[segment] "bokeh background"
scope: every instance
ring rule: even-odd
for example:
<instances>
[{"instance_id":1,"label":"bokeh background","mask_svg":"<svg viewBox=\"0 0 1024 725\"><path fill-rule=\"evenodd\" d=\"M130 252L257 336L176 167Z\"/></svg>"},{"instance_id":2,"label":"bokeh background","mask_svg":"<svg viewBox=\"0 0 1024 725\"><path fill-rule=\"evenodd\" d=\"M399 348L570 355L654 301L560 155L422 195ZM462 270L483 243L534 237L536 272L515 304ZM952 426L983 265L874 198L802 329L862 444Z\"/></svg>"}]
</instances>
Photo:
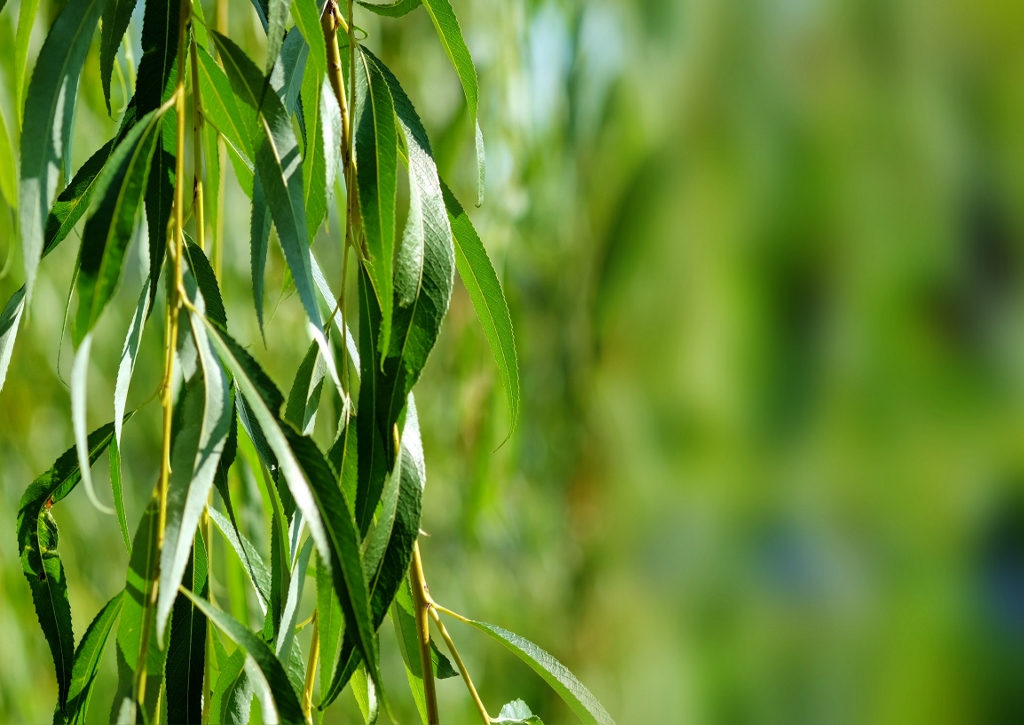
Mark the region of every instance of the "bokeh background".
<instances>
[{"instance_id":1,"label":"bokeh background","mask_svg":"<svg viewBox=\"0 0 1024 725\"><path fill-rule=\"evenodd\" d=\"M569 665L621 723L1005 723L1024 715L1024 8L1011 0L454 0L482 80L481 122L488 145L487 202L470 212L500 272L516 328L523 384L523 418L511 438L503 392L467 294L458 285L440 339L417 391L428 471L423 550L431 592L446 606L523 634ZM76 242L48 258L0 402L0 721L47 722L55 695L52 666L18 562L14 524L20 493L72 442L67 384L73 350L59 342ZM442 172L462 199L473 199L471 131L459 85L421 9L400 22L359 14L358 23L406 85L432 136ZM245 199L229 180L224 286L232 328L286 389L306 345L300 307L287 290L280 253L271 258L266 349L251 316ZM127 560L114 518L97 514L79 491L56 509L77 634L122 583ZM454 622L450 627L491 711L520 696L548 723L571 723L574 717L536 675L498 645ZM141 277L136 263L98 330L91 369L90 426L109 421L116 362ZM156 478L159 424L152 403L131 423L125 443L128 516L134 527ZM111 134L93 58L83 82L74 155L80 163ZM0 104L13 137L12 55L18 0L0 13ZM393 711L402 723L416 720L388 628L383 643ZM129 401L139 405L157 385L160 339L153 325ZM0 284L4 300L20 285L20 258L7 209L0 211L0 252L14 260ZM259 57L262 31L248 2L232 2L231 33ZM460 681L439 683L441 703L451 722L472 722L476 715ZM336 221L314 248L331 271L339 269ZM104 722L115 676L110 657L91 716ZM33 58L59 1L45 2L33 39ZM326 721L357 722L350 695ZM235 481L240 496L259 502L243 479Z\"/></svg>"}]
</instances>

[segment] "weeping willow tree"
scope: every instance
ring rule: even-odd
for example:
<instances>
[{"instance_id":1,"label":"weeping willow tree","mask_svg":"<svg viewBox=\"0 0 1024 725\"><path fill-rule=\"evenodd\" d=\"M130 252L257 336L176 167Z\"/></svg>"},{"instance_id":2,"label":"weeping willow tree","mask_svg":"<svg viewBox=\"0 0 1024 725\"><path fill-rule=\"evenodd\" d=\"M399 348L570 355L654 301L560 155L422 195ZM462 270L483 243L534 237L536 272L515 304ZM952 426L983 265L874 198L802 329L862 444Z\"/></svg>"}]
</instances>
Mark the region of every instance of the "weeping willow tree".
<instances>
[{"instance_id":1,"label":"weeping willow tree","mask_svg":"<svg viewBox=\"0 0 1024 725\"><path fill-rule=\"evenodd\" d=\"M520 384L511 317L494 268L466 210L440 176L425 127L397 77L367 46L358 19L367 12L396 20L424 6L464 92L476 165L477 206L484 202L484 143L478 120L478 79L461 27L448 0L402 0L388 5L314 0L257 0L234 3L233 13L256 13L264 31L262 63L228 32L229 1L218 0L208 19L199 0L73 0L56 9L31 75L25 67L40 0L22 0L13 57L16 153L0 127L0 194L16 212L25 281L0 314L0 387L4 382L19 328L30 314L41 262L74 233L81 240L67 301L77 304L68 329L75 351L70 380L72 446L26 489L16 518L20 558L57 679L54 722L85 722L105 647L115 647L119 684L108 713L115 722L249 722L254 698L264 722L312 722L349 687L368 723L387 708L379 631L390 618L415 704L424 723L440 722L434 679L462 676L483 722L541 722L521 699L506 704L495 719L477 692L443 617L466 623L503 644L536 671L586 724L613 722L599 702L562 664L538 646L498 626L470 619L437 603L429 593L418 543L426 473L414 392L447 310L457 269L495 359L514 430L519 412ZM253 317L265 350L278 344L264 318L271 239L276 237L286 265L284 303L300 308L309 342L286 395L232 330L222 289L225 250L249 241ZM75 502L74 494L112 516L130 559L123 587L77 636L52 508ZM112 421L90 432L86 416L94 336L105 311L121 304L117 295L133 248L144 271L116 370ZM152 467L153 492L137 525L127 519L123 490L122 452L146 406L159 406L160 446ZM97 73L107 113L118 121L115 134L75 168L72 150L80 91ZM252 481L261 504L259 546L234 504L238 480ZM231 172L248 200L248 239L233 224L223 188ZM132 378L158 360L155 390L136 407L128 406ZM212 559L215 539L242 578L242 586L218 586ZM316 260L312 243L319 233L341 248L337 274ZM102 503L91 469L106 453L113 506ZM127 35L135 12L142 13L141 56L136 65ZM316 432L327 430L330 445L320 445ZM316 597L302 597L309 576Z\"/></svg>"}]
</instances>

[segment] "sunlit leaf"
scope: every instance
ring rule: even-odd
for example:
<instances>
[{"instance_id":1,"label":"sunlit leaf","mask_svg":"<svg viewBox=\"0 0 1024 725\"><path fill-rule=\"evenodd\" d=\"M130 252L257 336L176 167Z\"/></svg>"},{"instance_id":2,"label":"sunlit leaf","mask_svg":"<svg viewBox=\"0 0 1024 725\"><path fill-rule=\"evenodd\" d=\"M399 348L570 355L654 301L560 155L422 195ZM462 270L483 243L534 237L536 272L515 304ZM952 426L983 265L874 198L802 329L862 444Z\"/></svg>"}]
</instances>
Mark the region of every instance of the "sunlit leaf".
<instances>
[{"instance_id":1,"label":"sunlit leaf","mask_svg":"<svg viewBox=\"0 0 1024 725\"><path fill-rule=\"evenodd\" d=\"M295 636L295 626L297 622L298 608L301 601L310 556L313 549L313 538L307 538L305 544L299 549L291 575L291 579L281 622L275 642L275 652L281 661L289 661Z\"/></svg>"},{"instance_id":2,"label":"sunlit leaf","mask_svg":"<svg viewBox=\"0 0 1024 725\"><path fill-rule=\"evenodd\" d=\"M131 542L124 505L122 475L122 464L120 450L116 435L110 445L109 459L112 490L115 508L127 553L131 555Z\"/></svg>"},{"instance_id":3,"label":"sunlit leaf","mask_svg":"<svg viewBox=\"0 0 1024 725\"><path fill-rule=\"evenodd\" d=\"M215 128L246 162L251 170L254 155L252 139L256 129L256 115L252 107L238 101L227 77L222 69L201 45L198 49L200 93L203 108L204 120L210 123Z\"/></svg>"},{"instance_id":4,"label":"sunlit leaf","mask_svg":"<svg viewBox=\"0 0 1024 725\"><path fill-rule=\"evenodd\" d=\"M540 675L556 692L582 721L588 725L614 725L614 721L604 708L583 684L561 663L548 653L524 638L495 625L477 621L469 621L473 626L487 633L510 649Z\"/></svg>"},{"instance_id":5,"label":"sunlit leaf","mask_svg":"<svg viewBox=\"0 0 1024 725\"><path fill-rule=\"evenodd\" d=\"M404 16L414 10L421 5L421 0L397 0L397 2L386 4L381 4L370 2L364 2L360 0L358 4L378 15L395 18L399 18Z\"/></svg>"},{"instance_id":6,"label":"sunlit leaf","mask_svg":"<svg viewBox=\"0 0 1024 725\"><path fill-rule=\"evenodd\" d=\"M543 725L543 723L530 709L523 700L518 699L504 705L501 710L498 717L492 720L492 723L500 723L506 725Z\"/></svg>"},{"instance_id":7,"label":"sunlit leaf","mask_svg":"<svg viewBox=\"0 0 1024 725\"><path fill-rule=\"evenodd\" d=\"M520 386L517 355L510 312L499 282L486 250L468 216L451 191L442 180L442 189L455 242L455 257L457 268L473 304L498 367L500 377L504 386L511 417L510 436L518 420L520 401Z\"/></svg>"},{"instance_id":8,"label":"sunlit leaf","mask_svg":"<svg viewBox=\"0 0 1024 725\"><path fill-rule=\"evenodd\" d=\"M215 725L232 725L249 722L251 705L254 695L254 686L245 668L246 658L245 651L240 648L235 650L223 666L211 694L211 703L210 722Z\"/></svg>"},{"instance_id":9,"label":"sunlit leaf","mask_svg":"<svg viewBox=\"0 0 1024 725\"><path fill-rule=\"evenodd\" d=\"M246 627L229 615L214 607L205 600L184 589L184 594L193 601L200 611L236 643L255 663L261 676L257 679L256 686L264 691L265 699L261 698L261 702L272 702L274 711L269 712L264 711L263 716L267 722L301 723L305 720L298 698L290 683L284 667L269 646Z\"/></svg>"},{"instance_id":10,"label":"sunlit leaf","mask_svg":"<svg viewBox=\"0 0 1024 725\"><path fill-rule=\"evenodd\" d=\"M270 583L270 575L260 555L253 545L217 510L210 508L209 514L214 523L244 565L256 592L261 605L265 611L269 601Z\"/></svg>"},{"instance_id":11,"label":"sunlit leaf","mask_svg":"<svg viewBox=\"0 0 1024 725\"><path fill-rule=\"evenodd\" d=\"M70 136L79 78L88 48L104 4L103 0L80 0L65 4L46 38L31 78L25 103L23 127L33 131L21 135L21 168L19 194L19 213L26 278L26 305L31 299L36 275L42 252L45 226L55 195L67 141ZM20 84L24 71L22 66L16 82Z\"/></svg>"},{"instance_id":12,"label":"sunlit leaf","mask_svg":"<svg viewBox=\"0 0 1024 725\"><path fill-rule=\"evenodd\" d=\"M16 162L12 143L2 109L0 109L0 195L10 207L17 208L17 199L18 187Z\"/></svg>"},{"instance_id":13,"label":"sunlit leaf","mask_svg":"<svg viewBox=\"0 0 1024 725\"><path fill-rule=\"evenodd\" d=\"M124 590L116 594L99 612L87 629L75 653L67 704L67 722L75 725L86 722L92 689L109 635L122 609Z\"/></svg>"},{"instance_id":14,"label":"sunlit leaf","mask_svg":"<svg viewBox=\"0 0 1024 725\"><path fill-rule=\"evenodd\" d=\"M39 6L39 0L22 0L19 10L17 30L15 36L13 81L14 85L14 92L13 97L19 130L23 129L23 106L25 95L25 82L27 78L27 64L29 45Z\"/></svg>"},{"instance_id":15,"label":"sunlit leaf","mask_svg":"<svg viewBox=\"0 0 1024 725\"><path fill-rule=\"evenodd\" d=\"M0 315L0 390L2 390L6 377L25 304L25 288L21 287L10 299Z\"/></svg>"},{"instance_id":16,"label":"sunlit leaf","mask_svg":"<svg viewBox=\"0 0 1024 725\"><path fill-rule=\"evenodd\" d=\"M281 50L285 34L285 26L288 16L289 0L267 0L267 50L266 73L269 74L276 61Z\"/></svg>"}]
</instances>

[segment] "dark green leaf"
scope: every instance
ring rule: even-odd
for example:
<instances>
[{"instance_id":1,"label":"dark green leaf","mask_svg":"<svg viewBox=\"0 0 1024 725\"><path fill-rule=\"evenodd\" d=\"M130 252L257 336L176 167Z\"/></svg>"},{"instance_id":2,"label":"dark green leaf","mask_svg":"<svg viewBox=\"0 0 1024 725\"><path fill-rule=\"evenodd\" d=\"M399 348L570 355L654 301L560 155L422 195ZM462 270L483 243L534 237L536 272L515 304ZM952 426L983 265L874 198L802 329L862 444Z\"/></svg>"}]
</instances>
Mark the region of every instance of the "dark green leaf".
<instances>
[{"instance_id":1,"label":"dark green leaf","mask_svg":"<svg viewBox=\"0 0 1024 725\"><path fill-rule=\"evenodd\" d=\"M46 38L30 81L25 106L23 128L33 130L21 136L21 169L19 193L20 226L26 277L26 305L30 301L43 246L43 234L58 182L58 170L65 161L64 153L70 134L79 78L88 48L103 7L103 0L79 0L65 5ZM16 82L20 85L23 66Z\"/></svg>"},{"instance_id":2,"label":"dark green leaf","mask_svg":"<svg viewBox=\"0 0 1024 725\"><path fill-rule=\"evenodd\" d=\"M9 300L0 316L0 390L2 390L5 380L25 303L25 288L21 287Z\"/></svg>"},{"instance_id":3,"label":"dark green leaf","mask_svg":"<svg viewBox=\"0 0 1024 725\"><path fill-rule=\"evenodd\" d=\"M206 617L186 598L178 597L174 603L166 662L167 722L172 723L201 723L204 668L207 654L206 649L207 624ZM202 537L197 535L181 582L183 587L203 598L208 597L208 560Z\"/></svg>"},{"instance_id":4,"label":"dark green leaf","mask_svg":"<svg viewBox=\"0 0 1024 725\"><path fill-rule=\"evenodd\" d=\"M100 611L89 626L78 647L75 654L67 705L67 722L74 724L85 723L93 684L95 680L103 651L110 633L122 607L124 590L115 595Z\"/></svg>"},{"instance_id":5,"label":"dark green leaf","mask_svg":"<svg viewBox=\"0 0 1024 725\"><path fill-rule=\"evenodd\" d=\"M275 63L281 50L285 34L285 26L288 16L289 0L267 0L267 50L266 73L269 74Z\"/></svg>"},{"instance_id":6,"label":"dark green leaf","mask_svg":"<svg viewBox=\"0 0 1024 725\"><path fill-rule=\"evenodd\" d=\"M132 129L111 155L97 181L96 192L100 201L93 209L86 223L80 255L80 269L76 286L79 302L75 331L76 343L80 342L93 327L115 290L123 265L125 254L137 219L151 166L151 158L159 138L163 113L159 109L149 113Z\"/></svg>"},{"instance_id":7,"label":"dark green leaf","mask_svg":"<svg viewBox=\"0 0 1024 725\"><path fill-rule=\"evenodd\" d=\"M43 258L70 234L75 225L89 207L96 182L120 134L99 149L79 168L71 182L59 195L48 217L44 237L45 242L42 254ZM132 117L131 126L136 122Z\"/></svg>"},{"instance_id":8,"label":"dark green leaf","mask_svg":"<svg viewBox=\"0 0 1024 725\"><path fill-rule=\"evenodd\" d=\"M283 661L288 661L291 657L295 634L295 626L297 622L298 608L301 601L309 560L313 547L313 538L307 538L303 546L299 549L291 575L287 597L281 621L275 641L275 653Z\"/></svg>"},{"instance_id":9,"label":"dark green leaf","mask_svg":"<svg viewBox=\"0 0 1024 725\"><path fill-rule=\"evenodd\" d=\"M237 45L222 35L214 33L214 39L221 53L233 88L242 101L258 111L259 129L254 144L256 150L255 167L262 182L268 207L278 233L284 253L306 312L315 327L320 327L320 314L314 297L309 256L309 238L303 201L302 176L302 163L298 145L292 129L290 117L276 94L263 92L264 80L258 69Z\"/></svg>"},{"instance_id":10,"label":"dark green leaf","mask_svg":"<svg viewBox=\"0 0 1024 725\"><path fill-rule=\"evenodd\" d=\"M421 0L401 0L388 4L379 4L360 0L358 4L378 15L395 18L399 18L404 16L414 10L421 5Z\"/></svg>"},{"instance_id":11,"label":"dark green leaf","mask_svg":"<svg viewBox=\"0 0 1024 725\"><path fill-rule=\"evenodd\" d=\"M206 316L218 325L226 329L227 325L226 311L216 275L204 251L189 238L184 248L189 268L193 275L202 298Z\"/></svg>"},{"instance_id":12,"label":"dark green leaf","mask_svg":"<svg viewBox=\"0 0 1024 725\"><path fill-rule=\"evenodd\" d=\"M63 711L66 705L72 672L74 641L66 581L63 566L57 550L58 536L56 524L49 509L69 494L82 478L76 447L72 447L63 453L49 470L36 479L26 490L20 501L17 522L19 553L24 574L29 582L38 619L51 650L55 665L58 687L58 709ZM111 441L114 425L110 423L88 435L88 459L90 464L95 462Z\"/></svg>"},{"instance_id":13,"label":"dark green leaf","mask_svg":"<svg viewBox=\"0 0 1024 725\"><path fill-rule=\"evenodd\" d=\"M478 197L477 206L483 203L485 174L485 160L483 139L478 120L478 81L475 66L463 36L461 28L449 0L421 0L431 17L443 47L458 75L463 88L475 133L475 144L478 174Z\"/></svg>"},{"instance_id":14,"label":"dark green leaf","mask_svg":"<svg viewBox=\"0 0 1024 725\"><path fill-rule=\"evenodd\" d=\"M323 386L325 371L318 344L313 341L300 364L293 382L285 408L284 418L298 430L307 435L312 432Z\"/></svg>"},{"instance_id":15,"label":"dark green leaf","mask_svg":"<svg viewBox=\"0 0 1024 725\"><path fill-rule=\"evenodd\" d=\"M487 253L470 219L449 188L442 182L442 190L455 242L455 258L458 270L472 301L498 367L500 377L504 386L511 416L511 433L515 428L519 413L520 397L520 384L516 348L510 313L498 279Z\"/></svg>"},{"instance_id":16,"label":"dark green leaf","mask_svg":"<svg viewBox=\"0 0 1024 725\"><path fill-rule=\"evenodd\" d=\"M510 649L540 675L556 692L586 725L614 725L612 718L598 701L576 677L562 664L551 655L526 639L495 625L477 621L468 621L471 625L487 633Z\"/></svg>"},{"instance_id":17,"label":"dark green leaf","mask_svg":"<svg viewBox=\"0 0 1024 725\"><path fill-rule=\"evenodd\" d=\"M100 56L100 76L107 108L109 115L111 111L110 98L110 83L117 52L136 5L137 0L107 0L102 16Z\"/></svg>"},{"instance_id":18,"label":"dark green leaf","mask_svg":"<svg viewBox=\"0 0 1024 725\"><path fill-rule=\"evenodd\" d=\"M199 609L254 660L262 676L263 682L256 682L257 687L263 691L262 703L272 704L274 712L263 711L264 719L269 720L276 718L285 723L299 723L305 721L298 697L291 685L284 667L267 644L231 616L212 606L205 600L186 590L182 590Z\"/></svg>"},{"instance_id":19,"label":"dark green leaf","mask_svg":"<svg viewBox=\"0 0 1024 725\"><path fill-rule=\"evenodd\" d=\"M320 640L320 683L331 683L337 659L341 633L345 623L337 595L334 591L330 572L317 554L315 566L316 570L318 633Z\"/></svg>"},{"instance_id":20,"label":"dark green leaf","mask_svg":"<svg viewBox=\"0 0 1024 725\"><path fill-rule=\"evenodd\" d=\"M381 309L381 323L378 349L388 351L391 334L393 285L393 266L397 185L397 134L394 103L387 83L377 66L361 54L357 60L355 120L355 146L357 165L357 187L365 240L364 264L368 270Z\"/></svg>"},{"instance_id":21,"label":"dark green leaf","mask_svg":"<svg viewBox=\"0 0 1024 725\"><path fill-rule=\"evenodd\" d=\"M254 694L254 686L245 669L246 656L244 649L238 648L222 666L219 676L211 694L211 705L210 722L215 725L235 725L249 722L251 705Z\"/></svg>"}]
</instances>

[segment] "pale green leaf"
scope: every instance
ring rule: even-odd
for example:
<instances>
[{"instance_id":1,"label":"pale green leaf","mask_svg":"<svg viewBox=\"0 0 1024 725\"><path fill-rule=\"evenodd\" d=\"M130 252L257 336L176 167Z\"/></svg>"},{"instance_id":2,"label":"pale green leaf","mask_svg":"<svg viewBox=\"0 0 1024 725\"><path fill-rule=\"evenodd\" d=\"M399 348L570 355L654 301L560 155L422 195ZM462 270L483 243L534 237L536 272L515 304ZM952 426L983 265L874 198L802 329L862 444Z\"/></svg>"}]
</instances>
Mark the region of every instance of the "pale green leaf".
<instances>
[{"instance_id":1,"label":"pale green leaf","mask_svg":"<svg viewBox=\"0 0 1024 725\"><path fill-rule=\"evenodd\" d=\"M414 10L421 5L421 0L398 0L395 2L387 4L381 4L370 2L364 2L360 0L358 4L376 14L387 17L398 18L402 17Z\"/></svg>"},{"instance_id":2,"label":"pale green leaf","mask_svg":"<svg viewBox=\"0 0 1024 725\"><path fill-rule=\"evenodd\" d=\"M92 689L98 672L100 661L110 633L122 607L124 590L115 595L99 612L87 629L77 649L75 654L67 705L67 722L75 725L86 722Z\"/></svg>"}]
</instances>

